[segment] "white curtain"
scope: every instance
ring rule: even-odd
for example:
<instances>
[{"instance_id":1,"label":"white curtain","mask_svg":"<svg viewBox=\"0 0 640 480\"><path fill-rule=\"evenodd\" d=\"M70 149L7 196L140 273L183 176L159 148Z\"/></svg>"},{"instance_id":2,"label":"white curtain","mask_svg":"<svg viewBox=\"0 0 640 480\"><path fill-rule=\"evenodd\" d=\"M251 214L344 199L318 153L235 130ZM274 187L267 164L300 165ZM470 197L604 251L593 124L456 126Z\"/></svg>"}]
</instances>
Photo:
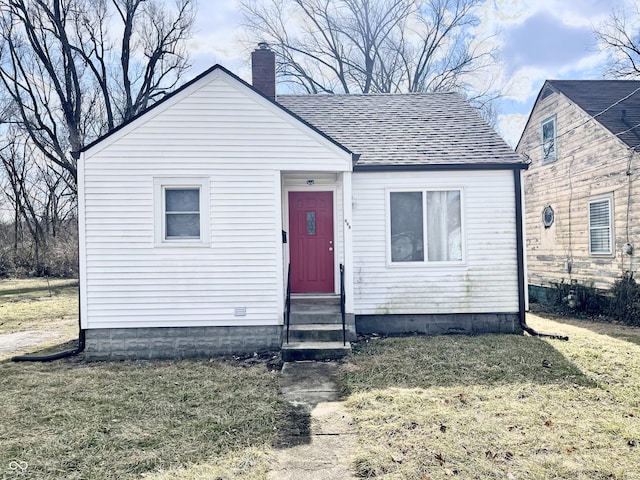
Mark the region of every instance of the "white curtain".
<instances>
[{"instance_id":1,"label":"white curtain","mask_svg":"<svg viewBox=\"0 0 640 480\"><path fill-rule=\"evenodd\" d=\"M459 189L449 191L427 191L427 245L429 261L458 261L462 259L461 224L460 193Z\"/></svg>"}]
</instances>

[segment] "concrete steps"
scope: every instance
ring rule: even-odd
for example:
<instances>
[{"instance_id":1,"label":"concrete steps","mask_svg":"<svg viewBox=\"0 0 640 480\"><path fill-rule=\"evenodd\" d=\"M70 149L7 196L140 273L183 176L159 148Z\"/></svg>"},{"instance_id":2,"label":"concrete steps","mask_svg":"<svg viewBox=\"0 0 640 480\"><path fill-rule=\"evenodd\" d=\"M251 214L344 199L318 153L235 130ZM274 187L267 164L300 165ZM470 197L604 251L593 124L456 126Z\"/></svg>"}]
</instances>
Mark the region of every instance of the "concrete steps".
<instances>
[{"instance_id":1,"label":"concrete steps","mask_svg":"<svg viewBox=\"0 0 640 480\"><path fill-rule=\"evenodd\" d=\"M340 309L340 297L335 295L312 296L304 295L292 297L291 302L289 341L283 344L281 353L283 361L312 360L325 360L342 358L350 352L351 348L349 341L343 344L343 336L342 321ZM346 334L347 340L355 340L355 325L348 324Z\"/></svg>"},{"instance_id":2,"label":"concrete steps","mask_svg":"<svg viewBox=\"0 0 640 480\"><path fill-rule=\"evenodd\" d=\"M343 330L341 324L323 324L310 324L290 325L289 340L295 342L303 342L307 341L316 342L343 342ZM348 337L349 332L347 332Z\"/></svg>"},{"instance_id":3,"label":"concrete steps","mask_svg":"<svg viewBox=\"0 0 640 480\"><path fill-rule=\"evenodd\" d=\"M281 350L282 360L286 362L292 361L313 360L330 360L344 358L351 350L351 346L349 341L344 346L342 342L318 342L304 341L302 342L291 342L283 345Z\"/></svg>"}]
</instances>

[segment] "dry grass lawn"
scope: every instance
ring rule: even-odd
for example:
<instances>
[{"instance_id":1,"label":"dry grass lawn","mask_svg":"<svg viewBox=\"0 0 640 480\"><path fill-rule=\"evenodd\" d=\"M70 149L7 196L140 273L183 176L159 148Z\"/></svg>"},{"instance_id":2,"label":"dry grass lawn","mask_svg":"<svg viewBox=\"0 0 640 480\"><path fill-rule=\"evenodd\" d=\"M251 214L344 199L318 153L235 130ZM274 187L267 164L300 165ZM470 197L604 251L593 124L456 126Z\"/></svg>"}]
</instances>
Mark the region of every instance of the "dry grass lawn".
<instances>
[{"instance_id":1,"label":"dry grass lawn","mask_svg":"<svg viewBox=\"0 0 640 480\"><path fill-rule=\"evenodd\" d=\"M58 279L51 279L31 278L29 279L6 279L0 280L0 333L12 333L20 331L72 327L77 337L78 301L78 280Z\"/></svg>"},{"instance_id":2,"label":"dry grass lawn","mask_svg":"<svg viewBox=\"0 0 640 480\"><path fill-rule=\"evenodd\" d=\"M363 478L434 480L441 479L555 479L588 480L599 479L640 480L640 329L579 321L550 320L529 315L529 323L539 330L570 336L569 342L510 335L419 337L373 339L357 344L354 354L342 365L341 387L358 432L353 457L354 471ZM0 360L0 478L102 480L265 479L273 461L271 445L284 424L289 406L278 398L279 376L266 370L264 363L232 360L84 363L81 356L49 363L14 363ZM0 334L52 328L68 328L72 338L76 335L77 288L73 282L0 281Z\"/></svg>"},{"instance_id":3,"label":"dry grass lawn","mask_svg":"<svg viewBox=\"0 0 640 480\"><path fill-rule=\"evenodd\" d=\"M343 387L359 433L354 459L355 470L363 478L434 480L455 478L470 479L640 479L640 329L582 322L563 323L530 316L528 322L541 331L570 335L570 342L518 336L491 335L474 337L461 336L376 339L359 346L343 376Z\"/></svg>"},{"instance_id":4,"label":"dry grass lawn","mask_svg":"<svg viewBox=\"0 0 640 480\"><path fill-rule=\"evenodd\" d=\"M239 478L263 478L269 466L269 443L279 427L283 405L279 400L277 375L268 371L263 364L250 366L246 362L217 360L207 361L84 363L80 358L43 364L0 363L0 404L3 410L0 425L0 478L109 480L146 478L156 480L200 478L230 479ZM15 469L21 465L27 468L21 476Z\"/></svg>"},{"instance_id":5,"label":"dry grass lawn","mask_svg":"<svg viewBox=\"0 0 640 480\"><path fill-rule=\"evenodd\" d=\"M38 352L49 347L56 351L70 347L67 345L60 345L78 338L78 280L30 278L28 279L0 279L0 361L18 354ZM3 334L14 334L9 336Z\"/></svg>"}]
</instances>

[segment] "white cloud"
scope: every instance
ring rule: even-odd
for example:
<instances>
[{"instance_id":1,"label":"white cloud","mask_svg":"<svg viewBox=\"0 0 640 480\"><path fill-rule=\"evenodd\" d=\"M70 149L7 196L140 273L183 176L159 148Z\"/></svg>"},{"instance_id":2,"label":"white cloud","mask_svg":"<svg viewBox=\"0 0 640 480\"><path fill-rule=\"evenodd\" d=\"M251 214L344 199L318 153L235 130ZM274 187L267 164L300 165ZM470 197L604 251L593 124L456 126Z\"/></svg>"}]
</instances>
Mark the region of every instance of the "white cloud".
<instances>
[{"instance_id":1,"label":"white cloud","mask_svg":"<svg viewBox=\"0 0 640 480\"><path fill-rule=\"evenodd\" d=\"M531 99L536 97L544 81L549 77L548 72L544 69L536 67L523 67L514 73L503 91L505 99L521 103L525 103Z\"/></svg>"},{"instance_id":2,"label":"white cloud","mask_svg":"<svg viewBox=\"0 0 640 480\"><path fill-rule=\"evenodd\" d=\"M508 144L513 148L515 148L525 127L529 115L519 114L504 114L498 116L497 122L497 131Z\"/></svg>"},{"instance_id":3,"label":"white cloud","mask_svg":"<svg viewBox=\"0 0 640 480\"><path fill-rule=\"evenodd\" d=\"M187 46L190 53L193 67L191 73L193 77L217 63L222 65L237 73L241 72L245 73L248 62L249 54L240 41L241 17L236 0L217 0L213 1L201 1L198 6L198 10L194 27L194 33Z\"/></svg>"}]
</instances>

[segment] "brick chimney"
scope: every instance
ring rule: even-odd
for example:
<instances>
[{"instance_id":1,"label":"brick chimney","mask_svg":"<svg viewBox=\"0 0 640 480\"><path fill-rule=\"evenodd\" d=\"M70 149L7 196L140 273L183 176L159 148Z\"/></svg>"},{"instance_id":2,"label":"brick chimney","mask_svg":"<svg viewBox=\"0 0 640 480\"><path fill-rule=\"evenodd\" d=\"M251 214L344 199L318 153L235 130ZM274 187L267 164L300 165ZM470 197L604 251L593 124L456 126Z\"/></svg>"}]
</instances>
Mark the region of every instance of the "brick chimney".
<instances>
[{"instance_id":1,"label":"brick chimney","mask_svg":"<svg viewBox=\"0 0 640 480\"><path fill-rule=\"evenodd\" d=\"M275 100L276 94L275 71L275 53L271 50L266 42L260 42L257 49L253 51L251 56L252 64L252 83L254 87L270 99Z\"/></svg>"}]
</instances>

